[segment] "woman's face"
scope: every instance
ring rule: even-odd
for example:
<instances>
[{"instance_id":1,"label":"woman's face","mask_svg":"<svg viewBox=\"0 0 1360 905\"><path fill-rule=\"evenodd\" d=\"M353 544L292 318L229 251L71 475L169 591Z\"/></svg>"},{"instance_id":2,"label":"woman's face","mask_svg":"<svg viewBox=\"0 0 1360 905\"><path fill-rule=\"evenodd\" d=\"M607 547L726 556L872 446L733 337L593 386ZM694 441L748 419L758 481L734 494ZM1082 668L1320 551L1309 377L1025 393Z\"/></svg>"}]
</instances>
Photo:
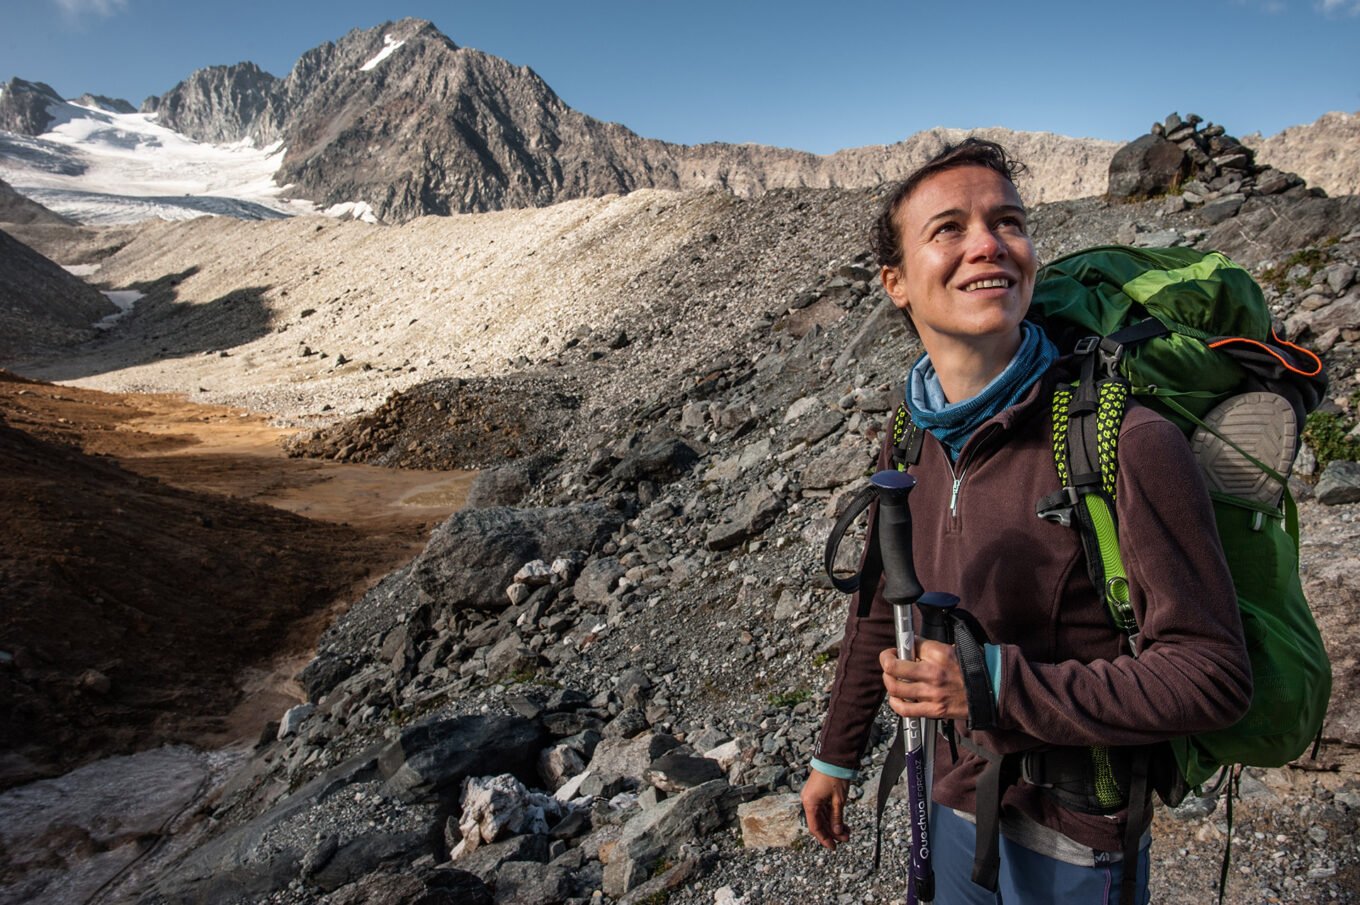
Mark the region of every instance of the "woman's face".
<instances>
[{"instance_id":1,"label":"woman's face","mask_svg":"<svg viewBox=\"0 0 1360 905\"><path fill-rule=\"evenodd\" d=\"M980 166L965 166L929 176L899 207L895 215L902 246L902 265L881 270L884 287L898 308L908 311L927 351L955 342L970 344L1016 335L1031 302L1036 269L1035 253L1027 231L1026 214L1014 185L996 171Z\"/></svg>"}]
</instances>

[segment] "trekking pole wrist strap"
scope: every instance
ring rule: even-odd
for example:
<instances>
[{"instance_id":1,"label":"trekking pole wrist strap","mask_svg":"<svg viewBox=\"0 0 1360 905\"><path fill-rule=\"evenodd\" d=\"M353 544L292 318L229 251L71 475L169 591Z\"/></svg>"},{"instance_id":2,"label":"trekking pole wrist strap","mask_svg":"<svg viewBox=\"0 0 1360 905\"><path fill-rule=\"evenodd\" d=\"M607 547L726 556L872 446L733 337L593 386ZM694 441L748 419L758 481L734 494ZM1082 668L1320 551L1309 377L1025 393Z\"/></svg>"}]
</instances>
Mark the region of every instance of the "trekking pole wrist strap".
<instances>
[{"instance_id":1,"label":"trekking pole wrist strap","mask_svg":"<svg viewBox=\"0 0 1360 905\"><path fill-rule=\"evenodd\" d=\"M997 725L997 704L994 692L993 678L987 667L984 640L975 633L976 622L966 613L956 614L955 650L963 679L969 712L967 727L969 731L995 729Z\"/></svg>"},{"instance_id":2,"label":"trekking pole wrist strap","mask_svg":"<svg viewBox=\"0 0 1360 905\"><path fill-rule=\"evenodd\" d=\"M968 706L967 729L995 729L997 718L996 700L993 677L987 667L985 647L988 639L985 632L974 616L959 607L957 596L932 591L919 599L922 618L922 638L952 645L959 665Z\"/></svg>"}]
</instances>

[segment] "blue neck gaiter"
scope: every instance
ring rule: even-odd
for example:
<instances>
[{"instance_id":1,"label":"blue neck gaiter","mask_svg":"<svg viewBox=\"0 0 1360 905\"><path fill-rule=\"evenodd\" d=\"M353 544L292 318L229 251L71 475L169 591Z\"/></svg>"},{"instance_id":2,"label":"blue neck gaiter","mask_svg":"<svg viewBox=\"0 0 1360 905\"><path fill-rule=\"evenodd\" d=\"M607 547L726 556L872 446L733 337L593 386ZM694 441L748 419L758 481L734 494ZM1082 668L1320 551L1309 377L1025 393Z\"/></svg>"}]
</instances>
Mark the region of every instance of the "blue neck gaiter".
<instances>
[{"instance_id":1,"label":"blue neck gaiter","mask_svg":"<svg viewBox=\"0 0 1360 905\"><path fill-rule=\"evenodd\" d=\"M956 460L967 440L982 423L1018 401L1059 356L1057 348L1039 326L1024 320L1021 324L1022 340L1016 355L1003 371L975 396L955 404L949 404L928 355L922 355L909 372L906 389L906 404L913 420L936 437L949 453L951 461Z\"/></svg>"}]
</instances>

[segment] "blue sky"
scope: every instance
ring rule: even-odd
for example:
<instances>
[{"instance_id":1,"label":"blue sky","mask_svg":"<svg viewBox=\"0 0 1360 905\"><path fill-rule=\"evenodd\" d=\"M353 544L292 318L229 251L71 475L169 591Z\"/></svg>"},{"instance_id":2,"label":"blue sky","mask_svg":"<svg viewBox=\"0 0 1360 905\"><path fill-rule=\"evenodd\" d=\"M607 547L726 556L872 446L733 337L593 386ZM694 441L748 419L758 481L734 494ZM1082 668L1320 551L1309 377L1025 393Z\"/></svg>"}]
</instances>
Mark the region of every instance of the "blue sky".
<instances>
[{"instance_id":1,"label":"blue sky","mask_svg":"<svg viewBox=\"0 0 1360 905\"><path fill-rule=\"evenodd\" d=\"M214 3L173 0L9 0L0 18L0 76L46 81L67 97L88 91L140 101L166 91L196 68L249 60L282 77L303 51L348 32L406 16L429 19L453 40L534 68L567 103L588 115L621 123L645 136L680 142L756 142L826 153L844 147L892 143L929 126L993 126L1120 140L1131 140L1172 110L1198 113L1238 135L1310 122L1325 111L1360 111L1360 0L1147 0L1143 3L868 0L831 3L754 0L634 0L327 2L236 0Z\"/></svg>"}]
</instances>

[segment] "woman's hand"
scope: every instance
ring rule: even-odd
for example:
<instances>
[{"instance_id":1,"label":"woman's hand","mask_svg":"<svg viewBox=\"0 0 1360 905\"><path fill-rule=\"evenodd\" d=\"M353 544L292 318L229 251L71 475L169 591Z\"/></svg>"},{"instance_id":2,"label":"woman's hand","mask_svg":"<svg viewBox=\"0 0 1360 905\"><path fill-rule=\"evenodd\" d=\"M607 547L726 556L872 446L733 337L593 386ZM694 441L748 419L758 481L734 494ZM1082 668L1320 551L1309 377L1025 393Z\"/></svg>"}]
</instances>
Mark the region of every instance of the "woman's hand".
<instances>
[{"instance_id":1,"label":"woman's hand","mask_svg":"<svg viewBox=\"0 0 1360 905\"><path fill-rule=\"evenodd\" d=\"M894 649L881 651L880 663L890 706L895 713L904 718L961 719L968 717L967 699L961 672L952 646L933 641L917 639L917 661L900 660Z\"/></svg>"},{"instance_id":2,"label":"woman's hand","mask_svg":"<svg viewBox=\"0 0 1360 905\"><path fill-rule=\"evenodd\" d=\"M801 792L801 799L810 833L825 848L834 850L838 843L849 841L849 831L843 822L843 808L848 795L849 784L848 780L833 778L812 768Z\"/></svg>"}]
</instances>

